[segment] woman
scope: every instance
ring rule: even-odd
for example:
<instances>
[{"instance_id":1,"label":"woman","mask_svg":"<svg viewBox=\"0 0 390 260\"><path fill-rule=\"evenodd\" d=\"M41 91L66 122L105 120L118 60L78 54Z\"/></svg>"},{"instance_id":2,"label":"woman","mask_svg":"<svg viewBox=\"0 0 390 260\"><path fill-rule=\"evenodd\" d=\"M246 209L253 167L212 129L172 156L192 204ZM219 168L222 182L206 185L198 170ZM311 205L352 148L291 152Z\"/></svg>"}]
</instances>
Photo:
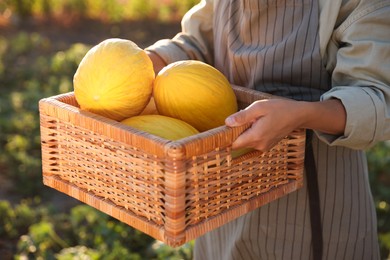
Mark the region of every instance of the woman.
<instances>
[{"instance_id":1,"label":"woman","mask_svg":"<svg viewBox=\"0 0 390 260\"><path fill-rule=\"evenodd\" d=\"M246 109L232 115L226 119L226 124L231 127L253 121L252 127L237 138L232 148L251 147L264 151L270 148L293 129L302 127L315 131L306 152L305 185L299 190L249 213L195 240L195 259L380 259L377 239L375 210L369 185L366 161L364 150L379 141L390 139L390 24L390 0L214 0L203 0L184 16L182 22L182 31L172 39L161 40L146 49L154 64L156 74L164 65L178 60L195 59L209 63L224 73L231 83L292 99L255 102Z\"/></svg>"}]
</instances>

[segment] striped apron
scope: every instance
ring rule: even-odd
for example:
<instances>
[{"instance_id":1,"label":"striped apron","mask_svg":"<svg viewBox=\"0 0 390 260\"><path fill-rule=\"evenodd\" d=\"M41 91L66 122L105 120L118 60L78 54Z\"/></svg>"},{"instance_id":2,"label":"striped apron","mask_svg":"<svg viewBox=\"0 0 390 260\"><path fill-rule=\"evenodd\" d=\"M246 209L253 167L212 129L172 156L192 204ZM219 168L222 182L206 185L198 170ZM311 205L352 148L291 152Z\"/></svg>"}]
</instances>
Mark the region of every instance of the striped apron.
<instances>
[{"instance_id":1,"label":"striped apron","mask_svg":"<svg viewBox=\"0 0 390 260\"><path fill-rule=\"evenodd\" d=\"M310 160L305 161L305 184L301 189L251 212L208 233L196 240L194 254L196 259L202 260L255 259L343 259L379 259L375 210L369 185L366 161L364 152L341 147L330 147L321 141L314 135L309 144L306 157ZM316 101L331 87L331 78L323 63L319 49L318 28L319 13L318 0L215 0L214 5L214 66L225 74L232 83L265 92L298 100ZM312 195L312 186L319 188Z\"/></svg>"}]
</instances>

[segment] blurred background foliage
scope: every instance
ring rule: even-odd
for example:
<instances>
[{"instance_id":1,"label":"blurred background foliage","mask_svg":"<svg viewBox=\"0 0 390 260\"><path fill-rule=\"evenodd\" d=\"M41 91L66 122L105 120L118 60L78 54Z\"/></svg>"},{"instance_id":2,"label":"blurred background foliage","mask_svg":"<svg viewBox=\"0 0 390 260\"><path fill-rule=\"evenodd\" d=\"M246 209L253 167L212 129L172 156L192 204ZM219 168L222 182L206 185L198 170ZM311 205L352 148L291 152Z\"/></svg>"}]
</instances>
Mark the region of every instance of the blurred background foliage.
<instances>
[{"instance_id":1,"label":"blurred background foliage","mask_svg":"<svg viewBox=\"0 0 390 260\"><path fill-rule=\"evenodd\" d=\"M39 124L38 101L42 98L73 91L72 79L79 62L92 45L105 38L114 37L124 37L134 41L143 47L163 37L172 37L180 27L180 18L197 0L8 0L0 0L0 165L0 254L3 259L192 259L193 242L178 248L173 249L130 227L90 207L46 187L42 183ZM390 142L382 142L367 151L370 174L370 179L378 216L378 227L382 258L387 260L390 250ZM77 31L81 26L85 31ZM49 33L52 29L58 33Z\"/></svg>"},{"instance_id":2,"label":"blurred background foliage","mask_svg":"<svg viewBox=\"0 0 390 260\"><path fill-rule=\"evenodd\" d=\"M23 19L30 17L49 17L53 18L57 17L69 19L90 18L102 20L109 22L113 22L122 21L126 19L141 19L150 18L164 20L180 19L186 11L199 1L197 0L60 0L2 0L0 3L0 12L16 14Z\"/></svg>"}]
</instances>

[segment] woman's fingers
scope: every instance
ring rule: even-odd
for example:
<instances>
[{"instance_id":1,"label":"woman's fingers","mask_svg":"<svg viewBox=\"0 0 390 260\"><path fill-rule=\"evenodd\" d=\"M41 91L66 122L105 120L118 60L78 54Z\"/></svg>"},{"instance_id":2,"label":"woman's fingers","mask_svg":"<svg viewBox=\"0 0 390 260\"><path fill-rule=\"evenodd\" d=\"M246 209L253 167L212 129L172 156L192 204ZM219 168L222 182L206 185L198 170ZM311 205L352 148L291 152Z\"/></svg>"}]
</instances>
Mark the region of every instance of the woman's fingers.
<instances>
[{"instance_id":1,"label":"woman's fingers","mask_svg":"<svg viewBox=\"0 0 390 260\"><path fill-rule=\"evenodd\" d=\"M244 110L237 112L226 119L226 124L229 126L238 126L248 123L252 123L250 128L241 134L233 143L232 147L235 149L247 147L256 149L262 151L266 151L271 148L298 126L298 121L294 119L299 115L294 112L298 103L296 101L292 101L277 99L273 100L264 100L255 102Z\"/></svg>"},{"instance_id":2,"label":"woman's fingers","mask_svg":"<svg viewBox=\"0 0 390 260\"><path fill-rule=\"evenodd\" d=\"M253 103L245 109L237 112L233 114L226 118L225 123L226 125L231 127L240 126L248 123L252 123L256 121L262 114L261 106L261 102L266 102L266 100L261 100L263 101L257 101Z\"/></svg>"}]
</instances>

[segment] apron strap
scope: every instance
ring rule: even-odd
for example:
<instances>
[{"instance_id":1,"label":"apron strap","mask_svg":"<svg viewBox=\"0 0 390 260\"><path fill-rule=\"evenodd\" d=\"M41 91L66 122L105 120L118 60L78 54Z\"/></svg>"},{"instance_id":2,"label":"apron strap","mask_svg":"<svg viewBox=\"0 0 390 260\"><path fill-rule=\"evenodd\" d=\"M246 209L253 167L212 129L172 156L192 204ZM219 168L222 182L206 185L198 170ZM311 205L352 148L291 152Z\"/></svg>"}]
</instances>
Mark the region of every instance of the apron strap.
<instances>
[{"instance_id":1,"label":"apron strap","mask_svg":"<svg viewBox=\"0 0 390 260\"><path fill-rule=\"evenodd\" d=\"M312 140L313 132L310 130L306 130L306 146L305 165L307 182L307 186L310 211L311 228L312 238L312 242L313 256L315 260L321 260L323 251L323 238L321 218L321 214L319 192L317 171L315 162L314 158L314 154L312 144Z\"/></svg>"}]
</instances>

